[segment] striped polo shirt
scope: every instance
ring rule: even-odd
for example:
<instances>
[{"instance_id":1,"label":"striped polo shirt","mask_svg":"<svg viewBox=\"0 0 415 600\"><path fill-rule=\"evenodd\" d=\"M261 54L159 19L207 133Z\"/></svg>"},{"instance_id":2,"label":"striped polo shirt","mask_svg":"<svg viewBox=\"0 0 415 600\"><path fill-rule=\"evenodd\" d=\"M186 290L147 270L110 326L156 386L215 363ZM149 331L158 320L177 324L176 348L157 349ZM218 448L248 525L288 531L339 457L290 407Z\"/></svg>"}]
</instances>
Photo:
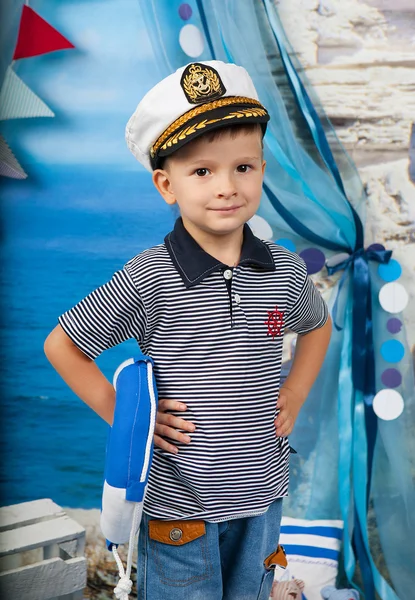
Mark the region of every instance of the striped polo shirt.
<instances>
[{"instance_id":1,"label":"striped polo shirt","mask_svg":"<svg viewBox=\"0 0 415 600\"><path fill-rule=\"evenodd\" d=\"M179 218L163 243L142 252L130 260L106 283L92 292L58 319L61 325L74 344L93 360L105 350L131 338L137 341L142 352L152 357L159 398L186 402L187 412L170 412L195 424L190 444L174 442L180 449L176 455L155 447L144 506L145 513L160 519L202 519L213 522L262 514L275 499L288 495L289 439L276 437L274 422L279 389L284 329L304 334L322 326L328 318L327 306L307 274L305 263L299 256L271 242L259 240L245 224L240 263L232 269L205 252L190 235Z\"/></svg>"}]
</instances>

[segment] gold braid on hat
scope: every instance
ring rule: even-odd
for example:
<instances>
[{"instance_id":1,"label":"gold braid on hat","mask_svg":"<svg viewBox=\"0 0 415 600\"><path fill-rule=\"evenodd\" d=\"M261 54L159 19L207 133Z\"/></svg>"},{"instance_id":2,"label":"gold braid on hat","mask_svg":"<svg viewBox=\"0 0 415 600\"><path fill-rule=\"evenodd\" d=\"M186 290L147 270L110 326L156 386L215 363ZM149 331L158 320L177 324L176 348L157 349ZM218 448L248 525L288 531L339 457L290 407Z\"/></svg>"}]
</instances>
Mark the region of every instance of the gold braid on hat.
<instances>
[{"instance_id":1,"label":"gold braid on hat","mask_svg":"<svg viewBox=\"0 0 415 600\"><path fill-rule=\"evenodd\" d=\"M235 97L226 97L207 103L198 106L186 112L177 119L162 133L150 149L150 154L153 159L156 154L165 141L178 129L195 117L208 111L224 106L244 104L251 104L259 107L254 111L260 113L261 116L267 114L267 112L258 100L246 97L233 96Z\"/></svg>"}]
</instances>

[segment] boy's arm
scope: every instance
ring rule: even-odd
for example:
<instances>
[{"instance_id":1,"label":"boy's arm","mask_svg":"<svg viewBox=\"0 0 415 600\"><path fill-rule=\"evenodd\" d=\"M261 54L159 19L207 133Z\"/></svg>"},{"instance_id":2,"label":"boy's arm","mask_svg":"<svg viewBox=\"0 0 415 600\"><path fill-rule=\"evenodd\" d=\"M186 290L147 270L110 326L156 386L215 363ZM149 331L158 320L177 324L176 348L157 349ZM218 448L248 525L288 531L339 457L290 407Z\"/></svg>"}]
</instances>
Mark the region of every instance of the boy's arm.
<instances>
[{"instance_id":1,"label":"boy's arm","mask_svg":"<svg viewBox=\"0 0 415 600\"><path fill-rule=\"evenodd\" d=\"M72 341L59 324L48 336L44 345L44 350L47 358L55 369L77 396L109 424L112 425L115 405L115 391L112 385L103 374L92 359L88 358ZM190 443L190 437L178 430L194 432L196 427L190 422L170 414L164 414L168 410L182 411L187 409L185 404L170 400L159 399L154 439L155 445L165 450L176 454L179 451L177 447L164 438L164 436L183 443Z\"/></svg>"},{"instance_id":2,"label":"boy's arm","mask_svg":"<svg viewBox=\"0 0 415 600\"><path fill-rule=\"evenodd\" d=\"M47 358L55 369L77 396L109 424L112 425L115 402L115 391L112 385L103 374L92 359L88 358L72 341L59 324L49 335L44 344L44 350Z\"/></svg>"},{"instance_id":3,"label":"boy's arm","mask_svg":"<svg viewBox=\"0 0 415 600\"><path fill-rule=\"evenodd\" d=\"M288 376L280 390L277 407L281 410L275 422L277 437L286 437L291 433L298 414L310 391L323 363L330 339L332 327L330 316L323 326L303 335L298 335L293 363Z\"/></svg>"}]
</instances>

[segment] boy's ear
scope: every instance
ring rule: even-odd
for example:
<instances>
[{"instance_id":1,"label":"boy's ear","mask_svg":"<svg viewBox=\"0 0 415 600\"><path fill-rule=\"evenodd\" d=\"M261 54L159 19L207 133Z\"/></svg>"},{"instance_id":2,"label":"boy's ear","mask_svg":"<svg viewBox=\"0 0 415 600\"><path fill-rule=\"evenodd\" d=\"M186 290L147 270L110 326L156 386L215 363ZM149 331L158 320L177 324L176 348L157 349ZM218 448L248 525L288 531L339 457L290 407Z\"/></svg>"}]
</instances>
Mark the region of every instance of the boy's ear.
<instances>
[{"instance_id":1,"label":"boy's ear","mask_svg":"<svg viewBox=\"0 0 415 600\"><path fill-rule=\"evenodd\" d=\"M266 165L266 161L264 160L263 159L262 166L262 174L264 175Z\"/></svg>"},{"instance_id":2,"label":"boy's ear","mask_svg":"<svg viewBox=\"0 0 415 600\"><path fill-rule=\"evenodd\" d=\"M170 205L176 204L176 198L174 194L168 172L162 169L157 169L153 171L152 177L153 183L156 188L165 201Z\"/></svg>"}]
</instances>

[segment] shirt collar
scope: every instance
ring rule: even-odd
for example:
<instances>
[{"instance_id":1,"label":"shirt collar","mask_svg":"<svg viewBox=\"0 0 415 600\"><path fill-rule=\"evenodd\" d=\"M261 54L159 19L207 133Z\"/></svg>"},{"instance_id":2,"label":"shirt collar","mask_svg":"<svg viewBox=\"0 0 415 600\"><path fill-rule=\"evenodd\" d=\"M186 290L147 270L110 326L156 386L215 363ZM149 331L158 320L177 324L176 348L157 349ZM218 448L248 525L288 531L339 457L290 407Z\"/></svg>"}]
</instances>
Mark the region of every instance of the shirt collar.
<instances>
[{"instance_id":1,"label":"shirt collar","mask_svg":"<svg viewBox=\"0 0 415 600\"><path fill-rule=\"evenodd\" d=\"M202 249L185 228L181 216L176 221L174 228L165 238L165 245L172 261L187 288L193 287L213 272L228 267ZM275 270L275 264L268 246L253 234L249 226L245 224L243 230L243 243L239 265L254 265L262 270L269 271Z\"/></svg>"}]
</instances>

